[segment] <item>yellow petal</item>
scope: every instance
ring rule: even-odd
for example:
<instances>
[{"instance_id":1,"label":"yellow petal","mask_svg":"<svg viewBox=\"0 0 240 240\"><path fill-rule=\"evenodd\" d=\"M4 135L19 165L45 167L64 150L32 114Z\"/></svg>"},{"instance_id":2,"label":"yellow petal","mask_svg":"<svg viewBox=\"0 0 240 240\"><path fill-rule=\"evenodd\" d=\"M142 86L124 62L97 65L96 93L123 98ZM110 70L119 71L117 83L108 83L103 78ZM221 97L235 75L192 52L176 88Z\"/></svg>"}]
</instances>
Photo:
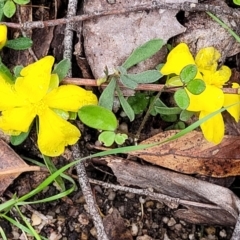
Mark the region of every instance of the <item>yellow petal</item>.
<instances>
[{"instance_id":1,"label":"yellow petal","mask_svg":"<svg viewBox=\"0 0 240 240\"><path fill-rule=\"evenodd\" d=\"M36 115L32 107L30 105L28 106L15 108L8 110L2 112L2 116L0 118L0 129L1 129L5 132L13 131L26 132L28 131L29 127L33 120Z\"/></svg>"},{"instance_id":2,"label":"yellow petal","mask_svg":"<svg viewBox=\"0 0 240 240\"><path fill-rule=\"evenodd\" d=\"M219 144L222 140L224 136L224 124L223 119L221 114L219 113L202 124L200 126L204 135L204 136L207 140L216 144ZM202 111L201 113L200 111L199 119L201 119L206 116L210 114L211 112Z\"/></svg>"},{"instance_id":3,"label":"yellow petal","mask_svg":"<svg viewBox=\"0 0 240 240\"><path fill-rule=\"evenodd\" d=\"M0 111L1 111L13 108L14 107L18 107L22 106L26 104L26 102L24 99L17 95L16 91L14 90L14 86L15 85L11 84L4 79L0 73Z\"/></svg>"},{"instance_id":4,"label":"yellow petal","mask_svg":"<svg viewBox=\"0 0 240 240\"><path fill-rule=\"evenodd\" d=\"M193 57L188 47L185 43L181 43L171 50L171 51L168 55L166 64L164 65L160 71L163 75L168 75L174 73L177 75L179 75L182 69L188 65L191 64L195 64L194 58ZM201 79L202 79L202 77L198 71L196 78Z\"/></svg>"},{"instance_id":5,"label":"yellow petal","mask_svg":"<svg viewBox=\"0 0 240 240\"><path fill-rule=\"evenodd\" d=\"M51 56L46 56L40 60L32 64L31 64L24 68L22 70L20 73L22 77L18 77L15 84L15 88L18 93L30 102L33 103L40 101L47 92L49 87L51 76L52 64L53 66L54 58Z\"/></svg>"},{"instance_id":6,"label":"yellow petal","mask_svg":"<svg viewBox=\"0 0 240 240\"><path fill-rule=\"evenodd\" d=\"M200 50L199 51L196 56L195 61L200 71L204 73L205 70L209 71L214 72L217 70L218 63L217 62L221 56L221 55L218 51L218 50L213 47L208 47Z\"/></svg>"},{"instance_id":7,"label":"yellow petal","mask_svg":"<svg viewBox=\"0 0 240 240\"><path fill-rule=\"evenodd\" d=\"M45 113L40 116L39 117L39 124L38 145L40 150L44 155L51 156L57 156L61 155L64 151L65 146L75 144L78 140L80 136L80 131L75 126L64 120L51 110L50 109L46 109Z\"/></svg>"},{"instance_id":8,"label":"yellow petal","mask_svg":"<svg viewBox=\"0 0 240 240\"><path fill-rule=\"evenodd\" d=\"M224 100L224 95L221 89L211 85L206 85L206 89L200 94L199 95L195 95L191 93L186 89L188 95L190 99L190 104L188 108L186 109L189 111L205 111L210 113L215 111L219 109L223 106Z\"/></svg>"},{"instance_id":9,"label":"yellow petal","mask_svg":"<svg viewBox=\"0 0 240 240\"><path fill-rule=\"evenodd\" d=\"M239 103L240 101L240 96L237 94L224 94L224 105L222 106L226 107L233 104L238 102ZM235 105L227 109L227 110L235 120L237 122L239 121L240 113L240 104L238 104L236 105ZM233 83L233 88L237 88L240 86L237 83Z\"/></svg>"},{"instance_id":10,"label":"yellow petal","mask_svg":"<svg viewBox=\"0 0 240 240\"><path fill-rule=\"evenodd\" d=\"M46 96L44 99L47 105L52 108L55 108L67 111L71 111L75 112L79 110L82 106L87 105L96 105L98 101L96 95L95 95L90 91L88 91L80 87L72 85L63 85L55 89L48 94Z\"/></svg>"},{"instance_id":11,"label":"yellow petal","mask_svg":"<svg viewBox=\"0 0 240 240\"><path fill-rule=\"evenodd\" d=\"M5 45L7 41L7 26L5 25L0 24L0 49L2 49Z\"/></svg>"},{"instance_id":12,"label":"yellow petal","mask_svg":"<svg viewBox=\"0 0 240 240\"><path fill-rule=\"evenodd\" d=\"M213 72L209 71L205 71L203 75L203 77L204 81L208 84L214 85L219 88L223 88L221 87L230 79L231 75L231 70L230 68L226 66L222 66L218 71Z\"/></svg>"}]
</instances>

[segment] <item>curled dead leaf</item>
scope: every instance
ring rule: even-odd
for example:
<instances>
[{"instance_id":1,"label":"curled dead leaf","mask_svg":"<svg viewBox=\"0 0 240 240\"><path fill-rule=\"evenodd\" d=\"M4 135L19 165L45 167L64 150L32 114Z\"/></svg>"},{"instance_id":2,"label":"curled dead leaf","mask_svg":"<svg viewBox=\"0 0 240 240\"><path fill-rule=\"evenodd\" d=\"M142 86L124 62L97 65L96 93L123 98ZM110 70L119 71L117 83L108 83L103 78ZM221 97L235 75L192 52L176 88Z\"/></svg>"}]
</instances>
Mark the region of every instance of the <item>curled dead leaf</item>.
<instances>
[{"instance_id":1,"label":"curled dead leaf","mask_svg":"<svg viewBox=\"0 0 240 240\"><path fill-rule=\"evenodd\" d=\"M41 167L35 166L30 166L23 161L4 141L0 139L0 197L6 189L13 181L16 178L23 172L30 171L39 171Z\"/></svg>"},{"instance_id":2,"label":"curled dead leaf","mask_svg":"<svg viewBox=\"0 0 240 240\"><path fill-rule=\"evenodd\" d=\"M240 136L225 136L221 144L215 145L205 140L201 132L193 131L178 139L148 149L135 151L130 153L132 155L137 156L149 162L165 168L171 169L175 171L187 174L200 174L218 178L222 177L235 176L240 175ZM140 143L141 144L148 144L158 142L162 142L178 132L173 130L160 133Z\"/></svg>"}]
</instances>

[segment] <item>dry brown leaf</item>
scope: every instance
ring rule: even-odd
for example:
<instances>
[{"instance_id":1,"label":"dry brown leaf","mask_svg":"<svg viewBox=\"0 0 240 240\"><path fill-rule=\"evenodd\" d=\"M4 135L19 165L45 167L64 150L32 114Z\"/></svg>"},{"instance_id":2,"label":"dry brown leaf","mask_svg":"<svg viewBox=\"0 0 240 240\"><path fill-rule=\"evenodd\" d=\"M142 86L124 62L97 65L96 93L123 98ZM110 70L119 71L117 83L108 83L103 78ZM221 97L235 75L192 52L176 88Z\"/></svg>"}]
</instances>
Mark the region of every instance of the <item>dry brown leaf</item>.
<instances>
[{"instance_id":1,"label":"dry brown leaf","mask_svg":"<svg viewBox=\"0 0 240 240\"><path fill-rule=\"evenodd\" d=\"M190 174L200 174L215 177L224 177L240 175L240 149L239 145L240 141L240 136L225 136L223 140L218 146L206 141L201 132L193 131L176 140L150 148L129 153L154 164L179 172ZM140 143L142 144L146 144L164 141L165 140L177 133L177 131L167 131L158 134Z\"/></svg>"},{"instance_id":2,"label":"dry brown leaf","mask_svg":"<svg viewBox=\"0 0 240 240\"><path fill-rule=\"evenodd\" d=\"M137 186L143 189L153 189L157 192L175 198L180 204L178 209L173 213L179 217L179 218L191 223L198 224L207 224L231 226L235 225L237 220L240 208L240 201L238 197L228 189L193 177L156 167L143 165L121 158L109 156L103 159L112 170L118 181L121 185L130 186Z\"/></svg>"},{"instance_id":3,"label":"dry brown leaf","mask_svg":"<svg viewBox=\"0 0 240 240\"><path fill-rule=\"evenodd\" d=\"M149 12L145 11L129 13L130 14L118 14L110 16L106 16L86 21L83 22L83 30L85 54L92 71L95 78L99 78L104 76L104 71L106 65L110 73L114 72L116 67L121 65L132 52L135 48L149 40L155 38L160 38L166 41L170 38L184 32L185 28L179 23L175 17L178 11L172 10L154 10ZM113 10L117 11L123 9L143 4L151 3L151 0L136 0L132 1L124 0L109 1L103 0L89 0L84 2L84 9L85 13L93 14L108 9L109 11ZM139 64L138 67L137 72L147 70L153 68L161 62L162 62L166 55L166 48L157 54L150 60ZM181 3L186 0L174 0L175 4L177 2ZM163 2L174 2L171 0L166 0ZM195 0L189 0L189 2L198 2Z\"/></svg>"},{"instance_id":4,"label":"dry brown leaf","mask_svg":"<svg viewBox=\"0 0 240 240\"><path fill-rule=\"evenodd\" d=\"M41 167L35 166L30 166L25 163L6 143L2 140L0 138L0 197L6 189L12 182L13 180L19 176L22 172L29 171L39 171Z\"/></svg>"}]
</instances>

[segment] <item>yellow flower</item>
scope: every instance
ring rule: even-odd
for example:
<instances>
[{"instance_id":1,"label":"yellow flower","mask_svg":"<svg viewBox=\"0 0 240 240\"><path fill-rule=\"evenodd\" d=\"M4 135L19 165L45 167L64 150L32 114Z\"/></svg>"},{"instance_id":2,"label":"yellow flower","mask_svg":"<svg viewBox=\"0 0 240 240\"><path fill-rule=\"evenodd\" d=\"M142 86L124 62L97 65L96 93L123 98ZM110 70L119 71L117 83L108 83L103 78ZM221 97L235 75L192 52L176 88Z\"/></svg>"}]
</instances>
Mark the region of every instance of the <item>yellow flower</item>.
<instances>
[{"instance_id":1,"label":"yellow flower","mask_svg":"<svg viewBox=\"0 0 240 240\"><path fill-rule=\"evenodd\" d=\"M4 25L0 24L0 49L2 49L5 45L7 41L7 29L6 25Z\"/></svg>"},{"instance_id":2,"label":"yellow flower","mask_svg":"<svg viewBox=\"0 0 240 240\"><path fill-rule=\"evenodd\" d=\"M52 66L54 62L54 58L51 56L46 56L40 60L22 69L21 76L16 79L15 84L11 84L8 82L0 75L0 110L2 114L0 118L0 129L9 134L19 135L22 132L27 132L34 118L38 116L39 122L38 145L40 150L44 155L53 156L57 156L63 153L65 146L76 143L80 136L80 131L76 127L65 120L54 111L56 109L67 111L77 112L82 106L92 104L97 104L97 98L91 91L87 91L79 87L72 85L66 85L58 87L57 79L58 81L57 75L51 74Z\"/></svg>"},{"instance_id":3,"label":"yellow flower","mask_svg":"<svg viewBox=\"0 0 240 240\"><path fill-rule=\"evenodd\" d=\"M226 66L222 66L219 70L217 61L220 59L221 55L215 48L211 47L201 49L197 54L195 60L193 58L188 47L185 43L179 43L168 55L166 63L161 70L162 74L166 75L174 73L178 76L184 67L190 64L196 64L198 71L196 79L202 79L206 85L206 89L201 94L197 95L192 94L186 89L185 89L190 99L190 104L186 110L199 112L199 120L211 113L220 109L224 106L227 106L238 102L240 99L239 95L235 94L224 94L221 88L229 79L231 75L231 70ZM212 118L200 125L205 138L209 141L217 144L220 143L224 136L224 122L221 114L217 114ZM239 120L240 110L240 106L236 105L226 110L234 117L237 122ZM239 87L236 84L232 87Z\"/></svg>"}]
</instances>

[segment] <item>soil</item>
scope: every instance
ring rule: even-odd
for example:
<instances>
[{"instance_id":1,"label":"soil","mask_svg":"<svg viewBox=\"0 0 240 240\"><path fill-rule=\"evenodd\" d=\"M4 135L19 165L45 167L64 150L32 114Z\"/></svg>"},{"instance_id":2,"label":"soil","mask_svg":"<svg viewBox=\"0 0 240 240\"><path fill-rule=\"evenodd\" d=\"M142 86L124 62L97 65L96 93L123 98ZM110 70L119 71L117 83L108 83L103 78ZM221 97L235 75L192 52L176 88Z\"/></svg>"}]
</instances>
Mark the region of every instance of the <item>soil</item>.
<instances>
[{"instance_id":1,"label":"soil","mask_svg":"<svg viewBox=\"0 0 240 240\"><path fill-rule=\"evenodd\" d=\"M151 200L147 197L131 193L103 187L97 184L91 184L93 196L99 209L99 213L104 220L104 227L111 237L108 239L129 240L133 239L140 240L148 240L153 239L158 240L180 240L184 239L193 240L227 240L231 238L234 227L224 226L197 225L188 223L175 217L172 212L173 210L161 202ZM82 192L78 182L78 178L75 169L71 169L67 173L76 180L77 189L69 195L61 199L42 204L38 204L21 206L20 210L31 223L41 236L51 240L63 239L64 240L93 240L97 239L97 234ZM22 173L7 189L1 199L2 202L8 200L15 194L20 197L35 188L48 176L47 172ZM67 1L56 1L32 0L33 9L32 14L34 20L42 19L47 20L55 17L60 18L65 16L67 11ZM34 30L32 35L36 39L41 34L49 37L49 41L44 41L40 51L36 47L32 49L36 52L37 56L42 55L53 54L59 61L62 57L62 42L64 31L63 26L58 26L48 32L40 33ZM110 168L104 165L96 164L90 160L85 163L86 170L89 178L94 179L113 184L118 184L117 180ZM11 68L20 63L24 65L34 61L28 51L11 51L5 48L1 55L4 63ZM21 145L12 147L19 155L34 159L43 163L40 153L36 147L36 134L31 132L30 137ZM95 147L98 146L97 137L99 133L88 128L84 127L82 131L82 137L79 143L80 149L88 154L94 153L98 151ZM157 116L149 118L142 132L140 140L146 139L155 133L162 131L171 125ZM35 239L29 236L24 236L21 230L17 228L2 218L0 224L8 239ZM121 111L117 111L119 123L126 125L130 135L136 133L143 119L143 115L139 115L133 123L129 122L126 117L121 117ZM71 148L68 148L62 157L52 159L57 168L61 168L72 160ZM59 193L57 187L53 184L46 189L32 198L32 201L49 197ZM80 72L79 65L74 57L73 60L73 77L77 77L92 76L87 65L85 75ZM238 55L227 59L232 68L237 66ZM10 210L9 215L22 222L17 212ZM237 177L233 185L235 189L239 188L239 180ZM9 38L18 33L14 29L10 29ZM60 6L56 14L54 7L57 3ZM81 12L82 1L79 1L79 8L78 12ZM18 19L14 17L8 21L18 22ZM70 188L71 184L66 181L66 188ZM74 36L74 43L77 43L77 36ZM125 145L132 145L131 140ZM171 103L171 98L166 100ZM94 90L99 95L98 90ZM143 163L138 159L138 163Z\"/></svg>"}]
</instances>

